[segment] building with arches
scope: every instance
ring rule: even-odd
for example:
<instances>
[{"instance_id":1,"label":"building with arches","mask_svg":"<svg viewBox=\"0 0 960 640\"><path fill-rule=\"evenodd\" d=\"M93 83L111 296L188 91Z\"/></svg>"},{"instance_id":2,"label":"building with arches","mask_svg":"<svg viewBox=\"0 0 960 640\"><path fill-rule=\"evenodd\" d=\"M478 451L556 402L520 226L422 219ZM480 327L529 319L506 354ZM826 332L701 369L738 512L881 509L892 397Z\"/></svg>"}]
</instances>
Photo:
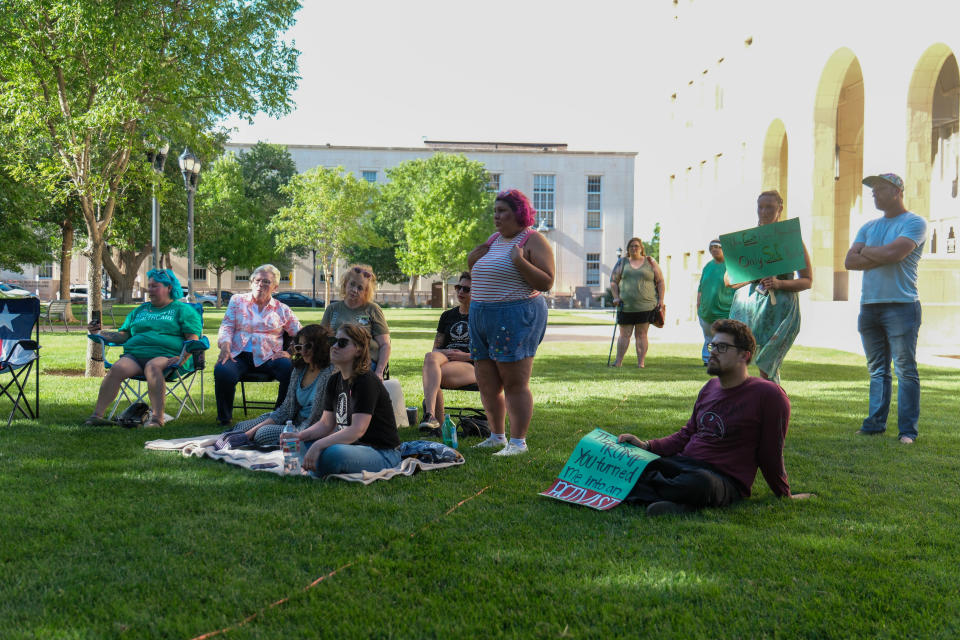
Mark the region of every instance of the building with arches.
<instances>
[{"instance_id":1,"label":"building with arches","mask_svg":"<svg viewBox=\"0 0 960 640\"><path fill-rule=\"evenodd\" d=\"M670 162L661 164L667 192L662 226L661 261L668 284L667 302L677 323L696 322L696 287L711 237L756 225L756 196L765 189L778 189L785 201L785 217L798 217L813 266L813 289L801 295L803 323L800 339L812 342L829 333L840 341L855 337L862 274L844 270L844 257L859 227L879 215L861 182L863 176L891 171L904 177L906 208L928 219L929 228L918 280L924 315L919 344L955 353L960 345L960 257L955 240L960 231L960 131L960 78L956 56L960 51L960 4L923 0L906 5L881 2L764 2L748 0L728 5L695 0L673 0L668 18L681 55L670 101L670 134L662 154Z\"/></svg>"}]
</instances>

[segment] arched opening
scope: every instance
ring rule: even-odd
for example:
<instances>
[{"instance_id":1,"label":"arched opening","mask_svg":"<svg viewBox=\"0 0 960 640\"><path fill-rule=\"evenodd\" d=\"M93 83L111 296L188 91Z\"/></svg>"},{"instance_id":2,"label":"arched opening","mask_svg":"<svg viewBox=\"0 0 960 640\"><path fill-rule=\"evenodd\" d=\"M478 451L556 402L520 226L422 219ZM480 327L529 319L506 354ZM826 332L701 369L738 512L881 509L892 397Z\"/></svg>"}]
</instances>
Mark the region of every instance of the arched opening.
<instances>
[{"instance_id":1,"label":"arched opening","mask_svg":"<svg viewBox=\"0 0 960 640\"><path fill-rule=\"evenodd\" d=\"M810 241L814 274L813 298L819 300L847 300L849 293L849 275L842 264L851 241L850 214L861 205L863 162L864 95L862 71L858 60L851 50L842 47L832 55L825 65L818 88L815 110L814 188L813 209L813 237Z\"/></svg>"},{"instance_id":2,"label":"arched opening","mask_svg":"<svg viewBox=\"0 0 960 640\"><path fill-rule=\"evenodd\" d=\"M784 202L783 220L789 217L788 212L789 203L788 194L788 147L787 136L783 122L779 119L775 119L769 126L765 137L762 160L762 190L777 190L783 198Z\"/></svg>"},{"instance_id":3,"label":"arched opening","mask_svg":"<svg viewBox=\"0 0 960 640\"><path fill-rule=\"evenodd\" d=\"M955 55L945 44L934 44L922 55L913 73L908 96L908 134L905 197L908 208L929 219L931 236L938 231L941 237L949 237L949 229L960 224L960 202L958 198L958 182L960 178L960 88L960 73ZM926 250L935 254L945 254L949 240L945 243L930 242Z\"/></svg>"}]
</instances>

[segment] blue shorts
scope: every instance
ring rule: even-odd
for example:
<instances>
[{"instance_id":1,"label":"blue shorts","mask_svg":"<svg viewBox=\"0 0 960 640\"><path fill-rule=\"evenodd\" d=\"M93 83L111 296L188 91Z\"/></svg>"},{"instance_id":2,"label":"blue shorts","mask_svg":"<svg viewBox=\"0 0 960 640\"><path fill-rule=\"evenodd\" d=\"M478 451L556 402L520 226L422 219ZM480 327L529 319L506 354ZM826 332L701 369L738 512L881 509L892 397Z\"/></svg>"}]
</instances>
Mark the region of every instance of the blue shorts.
<instances>
[{"instance_id":1,"label":"blue shorts","mask_svg":"<svg viewBox=\"0 0 960 640\"><path fill-rule=\"evenodd\" d=\"M487 303L471 301L469 315L469 327L471 356L474 361L489 359L500 362L515 362L534 356L545 334L547 319L547 306L543 296L539 295L535 297L516 301Z\"/></svg>"}]
</instances>

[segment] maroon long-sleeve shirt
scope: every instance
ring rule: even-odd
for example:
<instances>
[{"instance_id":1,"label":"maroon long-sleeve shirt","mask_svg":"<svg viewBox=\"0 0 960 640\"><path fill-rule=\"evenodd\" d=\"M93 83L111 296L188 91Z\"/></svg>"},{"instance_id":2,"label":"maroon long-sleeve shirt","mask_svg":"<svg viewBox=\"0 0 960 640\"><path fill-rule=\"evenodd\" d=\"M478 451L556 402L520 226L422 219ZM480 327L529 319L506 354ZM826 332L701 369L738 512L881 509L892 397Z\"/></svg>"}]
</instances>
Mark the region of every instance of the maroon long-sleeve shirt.
<instances>
[{"instance_id":1,"label":"maroon long-sleeve shirt","mask_svg":"<svg viewBox=\"0 0 960 640\"><path fill-rule=\"evenodd\" d=\"M740 385L727 389L722 388L717 378L711 379L701 390L689 421L681 430L669 436L649 441L649 450L661 456L682 455L709 463L717 469L738 481L743 489L745 497L750 495L758 467L772 492L778 496L790 496L790 490L783 460L783 448L790 418L790 403L784 391L776 384L760 378L750 377Z\"/></svg>"}]
</instances>

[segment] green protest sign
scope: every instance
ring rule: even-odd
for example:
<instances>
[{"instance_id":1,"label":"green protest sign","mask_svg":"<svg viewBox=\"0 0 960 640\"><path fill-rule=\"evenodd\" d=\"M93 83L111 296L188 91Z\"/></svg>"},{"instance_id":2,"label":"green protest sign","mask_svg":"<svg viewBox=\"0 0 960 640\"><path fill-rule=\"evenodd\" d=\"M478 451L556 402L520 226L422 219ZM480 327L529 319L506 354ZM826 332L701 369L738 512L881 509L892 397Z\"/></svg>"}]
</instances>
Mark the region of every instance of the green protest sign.
<instances>
[{"instance_id":1,"label":"green protest sign","mask_svg":"<svg viewBox=\"0 0 960 640\"><path fill-rule=\"evenodd\" d=\"M792 272L805 268L806 264L798 217L783 221L721 235L719 239L723 250L727 273L732 284L736 284Z\"/></svg>"},{"instance_id":2,"label":"green protest sign","mask_svg":"<svg viewBox=\"0 0 960 640\"><path fill-rule=\"evenodd\" d=\"M551 487L540 494L549 497L602 510L610 509L620 503L630 492L646 465L659 456L632 445L617 443L617 436L600 429L596 429L580 440L570 458Z\"/></svg>"}]
</instances>

